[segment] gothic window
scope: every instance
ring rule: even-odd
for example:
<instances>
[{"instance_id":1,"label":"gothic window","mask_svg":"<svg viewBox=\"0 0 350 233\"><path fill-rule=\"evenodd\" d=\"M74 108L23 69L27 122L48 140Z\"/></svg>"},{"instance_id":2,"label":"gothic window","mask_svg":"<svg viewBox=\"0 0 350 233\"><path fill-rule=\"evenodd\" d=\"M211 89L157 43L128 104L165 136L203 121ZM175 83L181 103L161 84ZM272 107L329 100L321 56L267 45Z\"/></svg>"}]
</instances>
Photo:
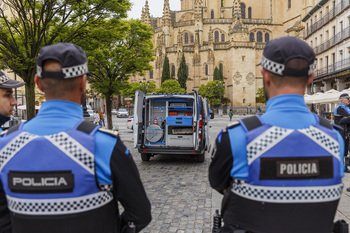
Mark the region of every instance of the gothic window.
<instances>
[{"instance_id":1,"label":"gothic window","mask_svg":"<svg viewBox=\"0 0 350 233\"><path fill-rule=\"evenodd\" d=\"M150 73L150 79L153 79L153 70L151 70Z\"/></svg>"},{"instance_id":2,"label":"gothic window","mask_svg":"<svg viewBox=\"0 0 350 233\"><path fill-rule=\"evenodd\" d=\"M211 19L214 19L214 10L211 10Z\"/></svg>"},{"instance_id":3,"label":"gothic window","mask_svg":"<svg viewBox=\"0 0 350 233\"><path fill-rule=\"evenodd\" d=\"M270 39L269 33L265 33L265 42L268 42Z\"/></svg>"},{"instance_id":4,"label":"gothic window","mask_svg":"<svg viewBox=\"0 0 350 233\"><path fill-rule=\"evenodd\" d=\"M208 65L206 63L205 68L205 75L208 75Z\"/></svg>"},{"instance_id":5,"label":"gothic window","mask_svg":"<svg viewBox=\"0 0 350 233\"><path fill-rule=\"evenodd\" d=\"M172 65L171 72L171 76L174 77L175 77L175 67L176 66Z\"/></svg>"},{"instance_id":6,"label":"gothic window","mask_svg":"<svg viewBox=\"0 0 350 233\"><path fill-rule=\"evenodd\" d=\"M186 69L187 77L189 74L189 69L188 65L186 65Z\"/></svg>"},{"instance_id":7,"label":"gothic window","mask_svg":"<svg viewBox=\"0 0 350 233\"><path fill-rule=\"evenodd\" d=\"M194 43L194 37L195 36L191 35L191 43Z\"/></svg>"},{"instance_id":8,"label":"gothic window","mask_svg":"<svg viewBox=\"0 0 350 233\"><path fill-rule=\"evenodd\" d=\"M244 19L245 19L245 13L246 7L244 3L241 3L241 18Z\"/></svg>"},{"instance_id":9,"label":"gothic window","mask_svg":"<svg viewBox=\"0 0 350 233\"><path fill-rule=\"evenodd\" d=\"M215 42L219 42L219 31L215 31L214 35L215 34L215 36L214 36L215 38Z\"/></svg>"},{"instance_id":10,"label":"gothic window","mask_svg":"<svg viewBox=\"0 0 350 233\"><path fill-rule=\"evenodd\" d=\"M291 0L288 0L288 9L292 8L291 7Z\"/></svg>"},{"instance_id":11,"label":"gothic window","mask_svg":"<svg viewBox=\"0 0 350 233\"><path fill-rule=\"evenodd\" d=\"M252 19L252 9L250 6L248 9L248 19Z\"/></svg>"},{"instance_id":12,"label":"gothic window","mask_svg":"<svg viewBox=\"0 0 350 233\"><path fill-rule=\"evenodd\" d=\"M260 31L258 31L257 34L257 42L263 42L262 36L262 32Z\"/></svg>"},{"instance_id":13,"label":"gothic window","mask_svg":"<svg viewBox=\"0 0 350 233\"><path fill-rule=\"evenodd\" d=\"M252 31L250 34L250 42L254 42L254 33Z\"/></svg>"},{"instance_id":14,"label":"gothic window","mask_svg":"<svg viewBox=\"0 0 350 233\"><path fill-rule=\"evenodd\" d=\"M225 42L225 34L221 34L221 42Z\"/></svg>"},{"instance_id":15,"label":"gothic window","mask_svg":"<svg viewBox=\"0 0 350 233\"><path fill-rule=\"evenodd\" d=\"M185 42L183 43L188 44L189 40L189 38L188 33L185 33L185 37L184 40Z\"/></svg>"}]
</instances>

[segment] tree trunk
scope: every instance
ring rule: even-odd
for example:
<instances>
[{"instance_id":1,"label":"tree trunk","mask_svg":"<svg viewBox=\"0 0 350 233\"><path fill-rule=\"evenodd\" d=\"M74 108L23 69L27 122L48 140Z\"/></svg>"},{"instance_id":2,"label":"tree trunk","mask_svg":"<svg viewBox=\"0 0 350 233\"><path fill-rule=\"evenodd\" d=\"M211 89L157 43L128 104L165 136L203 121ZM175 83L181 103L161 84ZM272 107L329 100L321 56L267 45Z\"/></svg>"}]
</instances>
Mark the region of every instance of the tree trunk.
<instances>
[{"instance_id":1,"label":"tree trunk","mask_svg":"<svg viewBox=\"0 0 350 233\"><path fill-rule=\"evenodd\" d=\"M111 102L112 95L109 93L108 93L104 96L106 96L106 111L107 121L107 125L108 129L113 129L113 125L111 111L111 106L112 100Z\"/></svg>"},{"instance_id":2,"label":"tree trunk","mask_svg":"<svg viewBox=\"0 0 350 233\"><path fill-rule=\"evenodd\" d=\"M35 111L35 85L34 78L28 78L26 82L25 88L26 96L26 102L27 120L29 120L36 116Z\"/></svg>"}]
</instances>

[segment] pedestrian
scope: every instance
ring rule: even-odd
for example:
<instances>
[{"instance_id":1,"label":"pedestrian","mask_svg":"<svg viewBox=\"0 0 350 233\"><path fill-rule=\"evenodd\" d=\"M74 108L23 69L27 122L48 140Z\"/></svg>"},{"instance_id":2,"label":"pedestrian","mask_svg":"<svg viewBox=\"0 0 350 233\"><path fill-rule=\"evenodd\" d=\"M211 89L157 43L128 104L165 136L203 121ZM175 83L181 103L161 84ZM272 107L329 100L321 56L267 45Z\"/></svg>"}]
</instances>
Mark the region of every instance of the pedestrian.
<instances>
[{"instance_id":1,"label":"pedestrian","mask_svg":"<svg viewBox=\"0 0 350 233\"><path fill-rule=\"evenodd\" d=\"M17 104L17 102L14 96L13 95L13 88L17 88L22 86L26 84L23 82L15 80L10 79L3 71L0 71L0 126L4 125L7 121L9 121L12 114L13 114L14 108ZM0 133L2 131L1 127L0 129Z\"/></svg>"},{"instance_id":2,"label":"pedestrian","mask_svg":"<svg viewBox=\"0 0 350 233\"><path fill-rule=\"evenodd\" d=\"M100 112L99 113L99 117L100 121L99 125L100 123L100 126L104 126L105 128L104 114L102 111Z\"/></svg>"},{"instance_id":3,"label":"pedestrian","mask_svg":"<svg viewBox=\"0 0 350 233\"><path fill-rule=\"evenodd\" d=\"M229 110L229 114L228 114L231 122L233 114L233 113L231 109Z\"/></svg>"},{"instance_id":4,"label":"pedestrian","mask_svg":"<svg viewBox=\"0 0 350 233\"><path fill-rule=\"evenodd\" d=\"M258 114L261 114L262 112L261 108L262 107L258 106Z\"/></svg>"},{"instance_id":5,"label":"pedestrian","mask_svg":"<svg viewBox=\"0 0 350 233\"><path fill-rule=\"evenodd\" d=\"M96 110L94 114L94 118L95 118L94 122L96 125L100 125L100 121L99 112Z\"/></svg>"},{"instance_id":6,"label":"pedestrian","mask_svg":"<svg viewBox=\"0 0 350 233\"><path fill-rule=\"evenodd\" d=\"M342 135L344 140L345 146L344 155L345 165L345 171L346 173L350 173L349 167L348 169L350 157L348 157L348 151L350 135L349 136L350 130L350 108L348 107L349 103L349 95L346 93L342 93L339 98L340 102L336 107L334 113L334 123L341 126L342 128ZM350 188L348 188L347 191L350 191Z\"/></svg>"},{"instance_id":7,"label":"pedestrian","mask_svg":"<svg viewBox=\"0 0 350 233\"><path fill-rule=\"evenodd\" d=\"M303 96L307 85L311 83L314 76L314 70L315 55L312 48L305 42L295 37L282 37L267 42L261 60L264 89L267 101L266 114L253 116L234 122L219 134L216 140L209 169L209 180L212 187L224 195L221 209L224 225L220 232L233 232L233 229L240 228L250 232L281 232L286 233L305 232L309 233L332 232L334 215L342 192L343 160L344 145L340 133L332 127L328 121L310 112L305 104Z\"/></svg>"},{"instance_id":8,"label":"pedestrian","mask_svg":"<svg viewBox=\"0 0 350 233\"><path fill-rule=\"evenodd\" d=\"M151 207L140 178L139 173L130 153L118 136L111 131L102 129L91 122L84 121L81 103L85 99L86 87L86 74L88 74L87 58L85 52L79 47L70 43L59 43L43 47L37 59L37 74L34 80L40 90L44 92L46 101L42 103L41 108L37 116L27 122L11 128L0 140L0 177L2 183L0 193L0 228L2 232L69 233L75 233L79 232L90 233L124 232L134 224L137 232L144 228L151 220ZM119 215L118 201L123 207L123 213Z\"/></svg>"}]
</instances>

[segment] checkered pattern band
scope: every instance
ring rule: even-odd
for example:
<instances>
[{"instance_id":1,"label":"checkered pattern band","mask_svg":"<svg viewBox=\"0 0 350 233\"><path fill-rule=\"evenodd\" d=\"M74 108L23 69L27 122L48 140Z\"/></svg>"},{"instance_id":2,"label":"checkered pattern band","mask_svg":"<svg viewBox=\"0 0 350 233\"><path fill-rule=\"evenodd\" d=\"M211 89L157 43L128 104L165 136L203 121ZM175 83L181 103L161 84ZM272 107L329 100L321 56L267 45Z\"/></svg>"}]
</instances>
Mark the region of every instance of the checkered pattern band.
<instances>
[{"instance_id":1,"label":"checkered pattern band","mask_svg":"<svg viewBox=\"0 0 350 233\"><path fill-rule=\"evenodd\" d=\"M94 194L76 198L49 199L25 199L15 198L7 196L8 207L12 212L20 214L33 215L52 215L71 214L83 212L87 211L101 207L105 205L113 200L113 195L108 192L100 192Z\"/></svg>"},{"instance_id":2,"label":"checkered pattern band","mask_svg":"<svg viewBox=\"0 0 350 233\"><path fill-rule=\"evenodd\" d=\"M321 147L328 151L330 153L336 158L340 161L340 150L338 141L337 141L327 134L321 130L312 126L308 128L299 130L297 130L307 136Z\"/></svg>"},{"instance_id":3,"label":"checkered pattern band","mask_svg":"<svg viewBox=\"0 0 350 233\"><path fill-rule=\"evenodd\" d=\"M33 140L39 136L34 135L24 132L22 132L8 143L7 145L0 150L0 170L1 172L3 168L15 154L19 152L23 147Z\"/></svg>"},{"instance_id":4,"label":"checkered pattern band","mask_svg":"<svg viewBox=\"0 0 350 233\"><path fill-rule=\"evenodd\" d=\"M65 76L65 79L70 78L72 78L80 76L88 73L88 67L87 63L81 65L70 67L68 67L62 68L62 72ZM42 67L38 66L37 67L37 75L40 77L42 77Z\"/></svg>"},{"instance_id":5,"label":"checkered pattern band","mask_svg":"<svg viewBox=\"0 0 350 233\"><path fill-rule=\"evenodd\" d=\"M273 126L260 135L249 143L246 148L247 150L248 164L249 166L252 162L274 146L293 132L295 130L286 129L278 127Z\"/></svg>"},{"instance_id":6,"label":"checkered pattern band","mask_svg":"<svg viewBox=\"0 0 350 233\"><path fill-rule=\"evenodd\" d=\"M331 186L300 187L277 187L255 186L247 184L233 184L231 191L236 194L247 199L258 201L278 203L306 203L323 202L327 202L336 200L340 199L342 192L343 184L339 184Z\"/></svg>"},{"instance_id":7,"label":"checkered pattern band","mask_svg":"<svg viewBox=\"0 0 350 233\"><path fill-rule=\"evenodd\" d=\"M113 185L111 184L99 184L99 186L100 190L105 191L112 191L113 187Z\"/></svg>"},{"instance_id":8,"label":"checkered pattern band","mask_svg":"<svg viewBox=\"0 0 350 233\"><path fill-rule=\"evenodd\" d=\"M0 76L0 84L2 84L10 80L11 79L7 76L5 75L1 75L3 76Z\"/></svg>"},{"instance_id":9,"label":"checkered pattern band","mask_svg":"<svg viewBox=\"0 0 350 233\"><path fill-rule=\"evenodd\" d=\"M285 65L272 61L267 58L263 56L262 55L261 63L262 67L271 72L279 75L283 76L283 72L285 68Z\"/></svg>"},{"instance_id":10,"label":"checkered pattern band","mask_svg":"<svg viewBox=\"0 0 350 233\"><path fill-rule=\"evenodd\" d=\"M46 136L44 137L48 140L59 149L68 156L76 162L82 167L92 174L95 174L95 167L94 154L92 153L83 146L77 141L66 133L62 132L60 133Z\"/></svg>"}]
</instances>

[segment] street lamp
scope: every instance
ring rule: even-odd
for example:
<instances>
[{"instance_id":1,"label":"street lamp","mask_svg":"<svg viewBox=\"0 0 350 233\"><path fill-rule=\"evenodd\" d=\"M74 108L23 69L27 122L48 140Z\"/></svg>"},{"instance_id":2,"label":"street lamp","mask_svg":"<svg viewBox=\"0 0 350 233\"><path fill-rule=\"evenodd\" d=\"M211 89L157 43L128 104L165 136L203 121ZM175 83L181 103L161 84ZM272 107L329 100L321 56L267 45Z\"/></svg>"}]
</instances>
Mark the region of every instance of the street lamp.
<instances>
[{"instance_id":1,"label":"street lamp","mask_svg":"<svg viewBox=\"0 0 350 233\"><path fill-rule=\"evenodd\" d=\"M220 100L220 113L219 113L221 117L222 113L222 99L221 94L222 90L225 86L225 82L219 81L220 85L218 85L218 82L216 82L216 86L218 87L219 86Z\"/></svg>"},{"instance_id":2,"label":"street lamp","mask_svg":"<svg viewBox=\"0 0 350 233\"><path fill-rule=\"evenodd\" d=\"M142 83L144 87L144 94L146 94L146 80L147 79L143 78L143 81L138 82L140 83L140 88L142 87ZM147 81L147 85L149 88L150 83L151 82Z\"/></svg>"}]
</instances>

